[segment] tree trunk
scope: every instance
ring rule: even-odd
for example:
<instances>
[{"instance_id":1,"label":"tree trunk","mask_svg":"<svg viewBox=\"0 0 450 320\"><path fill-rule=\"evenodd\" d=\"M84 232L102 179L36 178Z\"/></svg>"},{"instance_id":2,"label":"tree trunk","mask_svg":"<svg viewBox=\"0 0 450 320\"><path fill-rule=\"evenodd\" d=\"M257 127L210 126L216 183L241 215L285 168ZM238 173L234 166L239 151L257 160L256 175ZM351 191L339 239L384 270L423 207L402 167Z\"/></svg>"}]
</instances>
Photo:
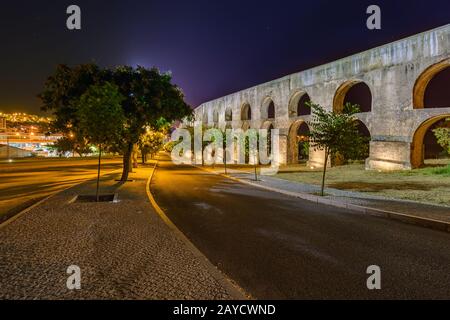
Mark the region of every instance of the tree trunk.
<instances>
[{"instance_id":1,"label":"tree trunk","mask_svg":"<svg viewBox=\"0 0 450 320\"><path fill-rule=\"evenodd\" d=\"M254 167L255 181L258 181L257 168L257 157L255 153L254 158Z\"/></svg>"},{"instance_id":2,"label":"tree trunk","mask_svg":"<svg viewBox=\"0 0 450 320\"><path fill-rule=\"evenodd\" d=\"M146 156L142 151L141 155L142 159L142 164L145 165L146 161Z\"/></svg>"},{"instance_id":3,"label":"tree trunk","mask_svg":"<svg viewBox=\"0 0 450 320\"><path fill-rule=\"evenodd\" d=\"M130 171L131 161L131 157L133 149L133 144L131 143L129 143L123 157L123 170L121 180L121 182L125 182L128 180L128 176Z\"/></svg>"},{"instance_id":4,"label":"tree trunk","mask_svg":"<svg viewBox=\"0 0 450 320\"><path fill-rule=\"evenodd\" d=\"M227 152L225 149L224 158L224 165L225 175L227 175Z\"/></svg>"},{"instance_id":5,"label":"tree trunk","mask_svg":"<svg viewBox=\"0 0 450 320\"><path fill-rule=\"evenodd\" d=\"M102 148L100 144L99 146L99 150L98 167L97 185L96 188L96 201L99 202L99 187L100 179L101 161L101 156Z\"/></svg>"},{"instance_id":6,"label":"tree trunk","mask_svg":"<svg viewBox=\"0 0 450 320\"><path fill-rule=\"evenodd\" d=\"M322 184L321 187L321 196L324 196L325 181L327 165L328 161L329 154L328 149L325 149L325 158L323 170Z\"/></svg>"}]
</instances>

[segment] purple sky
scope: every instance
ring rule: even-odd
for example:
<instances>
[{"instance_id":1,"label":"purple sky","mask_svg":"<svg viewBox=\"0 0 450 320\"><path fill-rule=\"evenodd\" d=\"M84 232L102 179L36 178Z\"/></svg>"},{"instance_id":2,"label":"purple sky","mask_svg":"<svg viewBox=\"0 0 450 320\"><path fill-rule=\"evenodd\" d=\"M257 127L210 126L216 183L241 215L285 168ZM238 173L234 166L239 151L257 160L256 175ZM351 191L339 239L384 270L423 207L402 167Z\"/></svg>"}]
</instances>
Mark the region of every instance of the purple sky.
<instances>
[{"instance_id":1,"label":"purple sky","mask_svg":"<svg viewBox=\"0 0 450 320\"><path fill-rule=\"evenodd\" d=\"M26 1L10 1L2 6L0 14L0 38L2 42L0 53L0 111L24 111L38 113L40 102L35 96L39 93L47 76L51 74L58 63L74 64L95 62L103 66L113 66L123 64L156 66L165 71L169 70L173 72L175 82L182 87L190 104L194 106L217 97L308 68L439 26L450 23L450 4L449 0L409 1L366 1L362 0L346 1L261 1L231 0L220 2L215 0L201 1L136 1L98 0L94 1L78 0L72 1L30 0ZM74 32L65 29L66 9L69 4L78 4L82 10L82 30ZM366 27L366 8L371 4L378 4L382 10L382 31L369 31Z\"/></svg>"}]
</instances>

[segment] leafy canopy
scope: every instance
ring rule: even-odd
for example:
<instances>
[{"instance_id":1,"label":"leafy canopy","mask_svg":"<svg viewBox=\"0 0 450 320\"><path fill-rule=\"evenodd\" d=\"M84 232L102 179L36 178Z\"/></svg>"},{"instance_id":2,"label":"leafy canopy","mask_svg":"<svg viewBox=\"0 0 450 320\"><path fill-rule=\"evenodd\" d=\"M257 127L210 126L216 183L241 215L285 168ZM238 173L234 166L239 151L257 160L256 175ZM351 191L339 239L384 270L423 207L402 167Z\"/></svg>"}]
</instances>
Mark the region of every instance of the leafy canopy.
<instances>
[{"instance_id":1,"label":"leafy canopy","mask_svg":"<svg viewBox=\"0 0 450 320\"><path fill-rule=\"evenodd\" d=\"M446 126L441 127L433 130L434 133L438 143L447 153L449 156L450 154L450 118L447 118L445 124Z\"/></svg>"},{"instance_id":2,"label":"leafy canopy","mask_svg":"<svg viewBox=\"0 0 450 320\"><path fill-rule=\"evenodd\" d=\"M359 106L348 103L345 105L342 113L335 113L331 111L327 111L318 104L309 103L313 114L312 119L309 123L310 128L310 132L309 136L312 147L317 150L325 150L328 154L333 155L339 154L346 158L356 159L360 153L364 152L364 146L366 139L360 135L358 128L358 123L355 114L360 112Z\"/></svg>"},{"instance_id":3,"label":"leafy canopy","mask_svg":"<svg viewBox=\"0 0 450 320\"><path fill-rule=\"evenodd\" d=\"M77 100L73 101L76 110L76 114L79 121L79 127L80 131L83 135L90 143L98 145L108 146L120 139L123 130L124 116L121 105L124 98L120 93L116 85L107 82L103 85L93 85Z\"/></svg>"}]
</instances>

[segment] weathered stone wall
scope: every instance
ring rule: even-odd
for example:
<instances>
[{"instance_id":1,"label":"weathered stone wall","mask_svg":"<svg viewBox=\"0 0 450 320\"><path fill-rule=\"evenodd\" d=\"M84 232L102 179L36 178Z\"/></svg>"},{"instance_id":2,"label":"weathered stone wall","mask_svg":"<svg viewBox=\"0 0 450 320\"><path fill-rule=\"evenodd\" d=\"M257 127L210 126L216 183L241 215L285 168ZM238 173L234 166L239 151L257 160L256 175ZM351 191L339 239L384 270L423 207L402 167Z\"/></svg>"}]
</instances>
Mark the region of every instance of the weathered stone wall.
<instances>
[{"instance_id":1,"label":"weathered stone wall","mask_svg":"<svg viewBox=\"0 0 450 320\"><path fill-rule=\"evenodd\" d=\"M294 138L289 134L291 125L299 120L308 121L309 116L296 117L289 112L292 101L303 93L307 93L312 101L332 110L334 106L336 96L341 89L353 83L364 82L370 89L372 96L372 112L361 113L357 116L367 127L371 134L370 155L366 162L368 169L411 169L411 158L417 158L416 163L420 162L420 155L417 150L414 157L414 136L421 124L434 117L441 115L450 115L450 108L422 109L414 96L420 86L415 84L430 67L437 65L445 67L450 64L450 24L396 42L379 47L336 61L250 88L203 104L195 110L196 120L209 125L224 128L228 125L234 128L242 128L241 113L243 105L250 104L252 112L252 119L248 124L253 128L260 128L267 125L268 121L272 122L275 128L280 129L282 144L282 162L289 162L292 145L288 140ZM322 153L311 150L309 162L313 165L320 165L323 158ZM271 99L275 105L275 119L267 119L267 102ZM233 121L228 123L224 120L226 108L231 108ZM218 123L213 123L213 115L215 111L219 114ZM430 77L422 81L424 87L428 82Z\"/></svg>"}]
</instances>

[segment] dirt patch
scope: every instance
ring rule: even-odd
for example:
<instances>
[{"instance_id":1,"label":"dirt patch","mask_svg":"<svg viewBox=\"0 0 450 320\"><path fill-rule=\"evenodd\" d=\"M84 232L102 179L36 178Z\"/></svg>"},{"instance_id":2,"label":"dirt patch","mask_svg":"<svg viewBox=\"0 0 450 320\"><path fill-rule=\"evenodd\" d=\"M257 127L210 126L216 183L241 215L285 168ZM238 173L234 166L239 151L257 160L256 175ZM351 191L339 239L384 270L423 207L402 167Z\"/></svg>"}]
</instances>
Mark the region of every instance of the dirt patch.
<instances>
[{"instance_id":1,"label":"dirt patch","mask_svg":"<svg viewBox=\"0 0 450 320\"><path fill-rule=\"evenodd\" d=\"M340 182L328 184L327 186L332 188L346 190L350 190L362 192L378 192L386 190L412 190L429 191L435 188L436 186L432 184L418 183L411 182L393 183L387 182L383 183L365 182L359 181L351 181L347 182Z\"/></svg>"}]
</instances>

